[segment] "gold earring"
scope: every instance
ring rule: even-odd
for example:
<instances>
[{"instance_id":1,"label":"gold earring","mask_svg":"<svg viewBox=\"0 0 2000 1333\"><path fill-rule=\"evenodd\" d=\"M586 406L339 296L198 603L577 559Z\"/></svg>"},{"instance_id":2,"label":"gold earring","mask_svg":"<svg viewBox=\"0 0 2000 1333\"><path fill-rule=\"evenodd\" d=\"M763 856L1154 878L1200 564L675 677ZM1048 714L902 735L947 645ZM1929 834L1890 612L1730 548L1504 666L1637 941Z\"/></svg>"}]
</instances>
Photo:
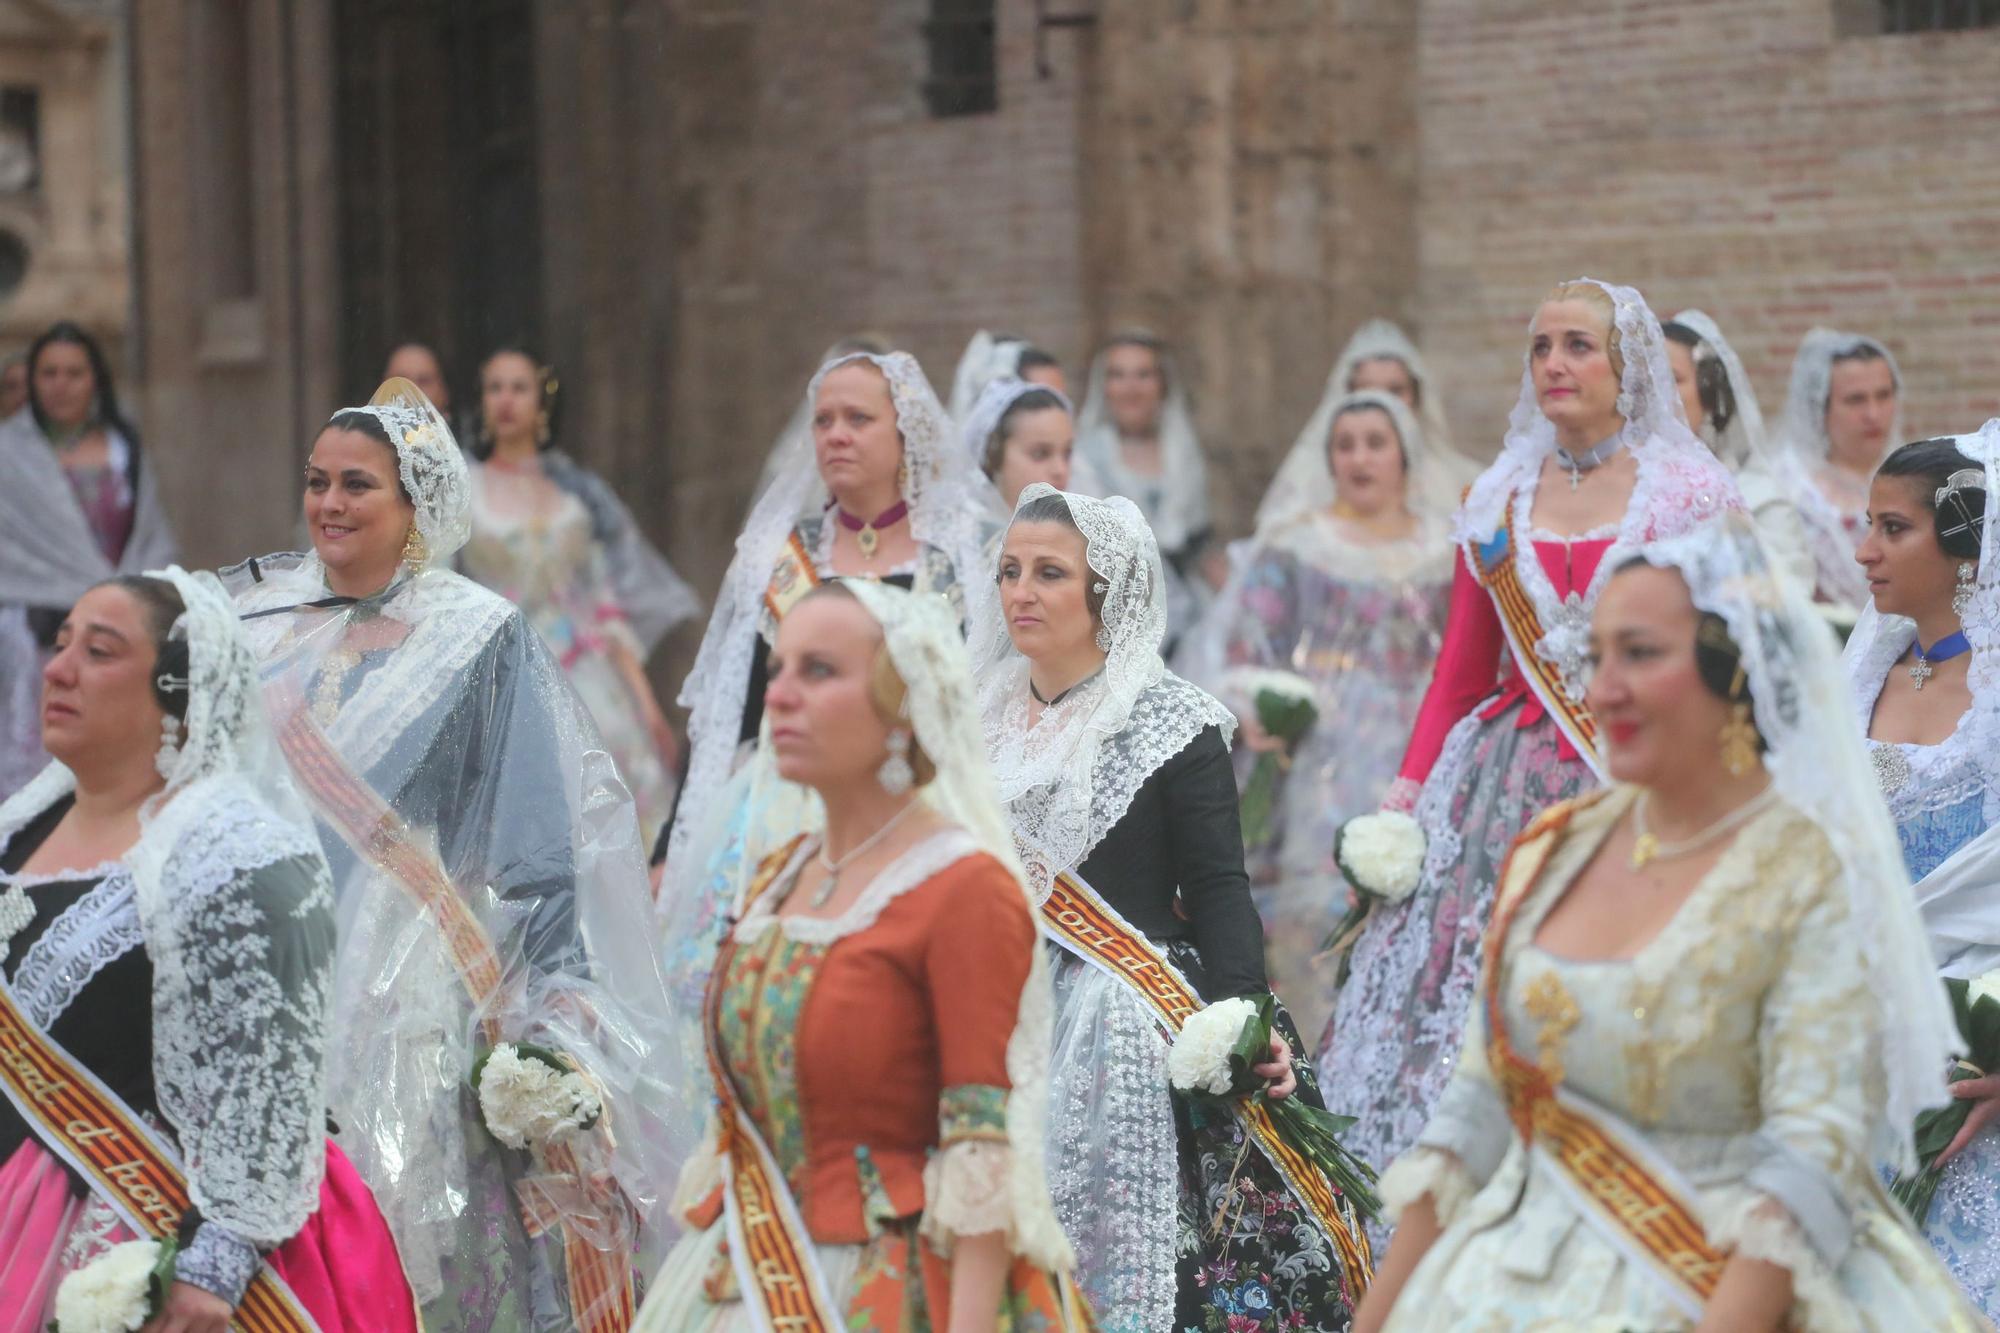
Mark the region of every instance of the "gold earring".
<instances>
[{"instance_id":1,"label":"gold earring","mask_svg":"<svg viewBox=\"0 0 2000 1333\"><path fill-rule=\"evenodd\" d=\"M897 484L899 495L907 495L909 487L909 479L910 475L907 459L899 461L897 476Z\"/></svg>"},{"instance_id":2,"label":"gold earring","mask_svg":"<svg viewBox=\"0 0 2000 1333\"><path fill-rule=\"evenodd\" d=\"M1758 733L1752 719L1750 702L1741 698L1745 679L1743 668L1739 663L1730 690L1733 701L1730 718L1721 729L1719 735L1722 763L1731 776L1740 777L1750 773L1758 764Z\"/></svg>"},{"instance_id":3,"label":"gold earring","mask_svg":"<svg viewBox=\"0 0 2000 1333\"><path fill-rule=\"evenodd\" d=\"M415 568L421 568L428 560L428 551L426 542L419 528L413 525L408 531L402 553L403 561Z\"/></svg>"}]
</instances>

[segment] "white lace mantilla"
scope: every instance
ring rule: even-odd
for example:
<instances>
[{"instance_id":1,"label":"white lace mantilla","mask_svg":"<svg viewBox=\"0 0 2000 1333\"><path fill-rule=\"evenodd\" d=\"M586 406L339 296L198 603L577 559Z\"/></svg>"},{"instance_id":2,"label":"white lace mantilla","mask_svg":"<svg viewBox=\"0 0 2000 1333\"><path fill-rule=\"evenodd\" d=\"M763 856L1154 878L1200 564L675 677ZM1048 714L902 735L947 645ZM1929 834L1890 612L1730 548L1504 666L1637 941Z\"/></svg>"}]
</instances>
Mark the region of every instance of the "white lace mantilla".
<instances>
[{"instance_id":1,"label":"white lace mantilla","mask_svg":"<svg viewBox=\"0 0 2000 1333\"><path fill-rule=\"evenodd\" d=\"M778 885L791 886L809 859L820 851L820 838L808 838L795 852L776 882L750 906L735 929L735 939L745 942L754 940L775 922L789 940L826 946L870 928L891 903L962 859L983 852L975 839L962 828L948 827L932 833L910 847L878 873L849 907L837 916L828 918L800 915L778 916L791 888L779 893Z\"/></svg>"}]
</instances>

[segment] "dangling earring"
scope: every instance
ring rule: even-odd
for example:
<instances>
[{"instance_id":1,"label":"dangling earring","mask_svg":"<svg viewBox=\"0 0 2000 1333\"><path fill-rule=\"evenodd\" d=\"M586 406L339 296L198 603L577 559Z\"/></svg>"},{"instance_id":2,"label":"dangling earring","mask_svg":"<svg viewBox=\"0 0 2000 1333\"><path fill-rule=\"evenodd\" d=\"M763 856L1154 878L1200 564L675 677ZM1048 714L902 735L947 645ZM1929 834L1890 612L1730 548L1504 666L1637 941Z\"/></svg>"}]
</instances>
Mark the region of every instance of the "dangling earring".
<instances>
[{"instance_id":1,"label":"dangling earring","mask_svg":"<svg viewBox=\"0 0 2000 1333\"><path fill-rule=\"evenodd\" d=\"M1744 669L1738 665L1729 693L1733 701L1730 718L1721 729L1719 735L1722 761L1730 776L1740 777L1750 773L1758 764L1758 734L1752 718L1750 703L1741 698L1744 682Z\"/></svg>"},{"instance_id":2,"label":"dangling earring","mask_svg":"<svg viewBox=\"0 0 2000 1333\"><path fill-rule=\"evenodd\" d=\"M538 447L543 447L547 445L550 439L550 416L546 408L541 408L537 413L535 428L535 436Z\"/></svg>"},{"instance_id":3,"label":"dangling earring","mask_svg":"<svg viewBox=\"0 0 2000 1333\"><path fill-rule=\"evenodd\" d=\"M413 524L408 532L402 554L402 560L414 569L419 569L427 563L428 553L427 544L420 529Z\"/></svg>"},{"instance_id":4,"label":"dangling earring","mask_svg":"<svg viewBox=\"0 0 2000 1333\"><path fill-rule=\"evenodd\" d=\"M1962 621L1970 607L1975 589L1976 567L1970 562L1961 562L1958 567L1954 593L1951 603L1955 616Z\"/></svg>"},{"instance_id":5,"label":"dangling earring","mask_svg":"<svg viewBox=\"0 0 2000 1333\"><path fill-rule=\"evenodd\" d=\"M1111 635L1102 620L1101 610L1099 616L1099 625L1094 635L1094 641L1100 650L1107 652L1111 649ZM1109 591L1109 585L1105 582L1099 581L1092 584L1093 591L1101 600Z\"/></svg>"},{"instance_id":6,"label":"dangling earring","mask_svg":"<svg viewBox=\"0 0 2000 1333\"><path fill-rule=\"evenodd\" d=\"M886 742L889 754L877 771L877 779L884 792L892 796L899 796L909 791L915 782L915 773L908 757L911 744L911 737L909 731L899 728L890 732Z\"/></svg>"},{"instance_id":7,"label":"dangling earring","mask_svg":"<svg viewBox=\"0 0 2000 1333\"><path fill-rule=\"evenodd\" d=\"M180 759L180 737L182 729L180 720L171 714L164 714L161 725L162 739L155 758L156 770L163 779L171 781Z\"/></svg>"},{"instance_id":8,"label":"dangling earring","mask_svg":"<svg viewBox=\"0 0 2000 1333\"><path fill-rule=\"evenodd\" d=\"M907 457L899 462L897 473L897 485L899 496L907 497L909 489L910 472Z\"/></svg>"}]
</instances>

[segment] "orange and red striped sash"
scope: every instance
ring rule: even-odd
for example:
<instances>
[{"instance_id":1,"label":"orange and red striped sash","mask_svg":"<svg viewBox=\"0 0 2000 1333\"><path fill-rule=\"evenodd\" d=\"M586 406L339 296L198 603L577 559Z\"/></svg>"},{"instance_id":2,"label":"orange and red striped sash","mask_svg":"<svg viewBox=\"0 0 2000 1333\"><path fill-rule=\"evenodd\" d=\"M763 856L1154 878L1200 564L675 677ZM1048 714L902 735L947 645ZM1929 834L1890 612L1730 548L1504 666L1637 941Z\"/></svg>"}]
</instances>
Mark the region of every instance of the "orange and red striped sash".
<instances>
[{"instance_id":1,"label":"orange and red striped sash","mask_svg":"<svg viewBox=\"0 0 2000 1333\"><path fill-rule=\"evenodd\" d=\"M1718 1284L1728 1256L1713 1247L1689 1203L1648 1165L1637 1145L1585 1112L1537 1063L1519 1053L1511 1043L1503 1009L1505 942L1518 909L1527 900L1572 815L1591 799L1562 802L1544 812L1518 838L1502 870L1492 920L1485 939L1484 990L1488 1061L1516 1129L1525 1144L1538 1148L1564 1173L1592 1216L1614 1228L1624 1250L1639 1254L1696 1304L1707 1300Z\"/></svg>"},{"instance_id":2,"label":"orange and red striped sash","mask_svg":"<svg viewBox=\"0 0 2000 1333\"><path fill-rule=\"evenodd\" d=\"M1595 720L1582 700L1571 698L1555 665L1535 651L1547 632L1531 599L1522 584L1517 562L1522 556L1512 530L1512 503L1510 498L1494 537L1484 543L1467 540L1463 546L1478 582L1491 596L1519 670L1529 688L1562 730L1575 751L1603 778L1597 751Z\"/></svg>"},{"instance_id":3,"label":"orange and red striped sash","mask_svg":"<svg viewBox=\"0 0 2000 1333\"><path fill-rule=\"evenodd\" d=\"M504 970L488 935L432 851L420 845L400 816L372 788L356 777L305 708L295 704L272 709L279 719L278 738L298 782L317 812L356 853L414 897L441 935L451 961L479 1017L482 1038L489 1047L505 1039L496 1017ZM565 1221L563 1250L572 1308L583 1333L625 1333L637 1311L630 1253L602 1249ZM557 1175L578 1176L577 1164L568 1146L552 1144L540 1150L543 1164ZM541 1235L543 1225L526 1209L523 1216L531 1235Z\"/></svg>"},{"instance_id":4,"label":"orange and red striped sash","mask_svg":"<svg viewBox=\"0 0 2000 1333\"><path fill-rule=\"evenodd\" d=\"M741 1106L719 1044L721 1002L735 945L730 939L723 944L711 973L705 1008L706 1050L716 1096L722 1155L724 1214L730 1259L747 1309L761 1333L836 1333L844 1327L817 1264L812 1241L779 1166ZM742 898L746 908L784 872L803 839L803 834L762 860Z\"/></svg>"},{"instance_id":5,"label":"orange and red striped sash","mask_svg":"<svg viewBox=\"0 0 2000 1333\"><path fill-rule=\"evenodd\" d=\"M798 530L794 526L781 550L764 595L765 604L774 620L781 621L795 604L822 581L817 567Z\"/></svg>"},{"instance_id":6,"label":"orange and red striped sash","mask_svg":"<svg viewBox=\"0 0 2000 1333\"><path fill-rule=\"evenodd\" d=\"M191 1203L187 1182L176 1156L90 1070L79 1064L20 1011L7 985L0 981L0 1087L37 1135L105 1200L136 1234L159 1239L174 1234ZM261 1264L231 1319L231 1327L246 1333L317 1333L319 1326L268 1264Z\"/></svg>"},{"instance_id":7,"label":"orange and red striped sash","mask_svg":"<svg viewBox=\"0 0 2000 1333\"><path fill-rule=\"evenodd\" d=\"M1059 944L1128 986L1146 1003L1169 1040L1180 1032L1185 1020L1205 1005L1185 978L1159 951L1080 878L1066 872L1058 876L1041 910L1044 927ZM1342 1256L1343 1266L1357 1298L1372 1279L1372 1256L1367 1239L1347 1205L1322 1174L1282 1140L1266 1106L1241 1099L1232 1105L1241 1122L1295 1195L1312 1213Z\"/></svg>"}]
</instances>

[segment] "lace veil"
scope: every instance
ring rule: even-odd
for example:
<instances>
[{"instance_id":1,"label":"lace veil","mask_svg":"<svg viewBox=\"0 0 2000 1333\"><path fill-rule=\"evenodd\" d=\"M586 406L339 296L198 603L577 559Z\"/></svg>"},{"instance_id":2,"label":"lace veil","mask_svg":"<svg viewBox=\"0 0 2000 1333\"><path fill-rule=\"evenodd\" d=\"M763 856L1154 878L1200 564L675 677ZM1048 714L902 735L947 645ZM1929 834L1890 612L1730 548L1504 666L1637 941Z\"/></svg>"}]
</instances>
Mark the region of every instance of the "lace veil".
<instances>
[{"instance_id":1,"label":"lace veil","mask_svg":"<svg viewBox=\"0 0 2000 1333\"><path fill-rule=\"evenodd\" d=\"M1440 465L1452 475L1454 492L1479 472L1480 465L1456 449L1451 439L1441 388L1421 353L1399 324L1378 317L1361 324L1349 339L1327 381L1322 401L1351 392L1355 371L1362 362L1387 359L1402 363L1417 387L1419 402L1416 414L1428 447L1437 457Z\"/></svg>"},{"instance_id":2,"label":"lace veil","mask_svg":"<svg viewBox=\"0 0 2000 1333\"><path fill-rule=\"evenodd\" d=\"M1381 391L1336 392L1330 379L1329 388L1279 468L1257 509L1256 526L1260 529L1331 508L1338 495L1329 459L1330 435L1334 422L1342 412L1364 405L1388 413L1403 447L1406 464L1406 508L1419 517L1448 515L1459 500L1459 485L1448 464L1432 449L1427 436L1403 400Z\"/></svg>"},{"instance_id":3,"label":"lace veil","mask_svg":"<svg viewBox=\"0 0 2000 1333\"><path fill-rule=\"evenodd\" d=\"M1176 360L1163 342L1148 333L1132 331L1113 339L1092 362L1085 398L1077 420L1077 452L1093 479L1114 495L1142 495L1157 484L1161 497L1156 509L1147 516L1160 549L1177 553L1209 526L1208 493L1204 455L1200 447L1184 379ZM1158 426L1161 474L1157 479L1138 477L1123 467L1118 430L1110 415L1105 390L1109 350L1129 339L1153 349L1165 385Z\"/></svg>"},{"instance_id":4,"label":"lace veil","mask_svg":"<svg viewBox=\"0 0 2000 1333\"><path fill-rule=\"evenodd\" d=\"M1672 321L1694 332L1722 367L1735 405L1735 413L1727 427L1710 441L1719 457L1733 470L1770 466L1772 452L1763 416L1754 387L1738 355L1713 319L1703 311L1691 307L1673 316Z\"/></svg>"},{"instance_id":5,"label":"lace veil","mask_svg":"<svg viewBox=\"0 0 2000 1333\"><path fill-rule=\"evenodd\" d=\"M968 413L959 419L962 423L962 441L967 454L982 471L988 440L1006 413L1022 396L1039 390L1053 395L1066 413L1075 414L1067 396L1050 387L1009 375L989 380ZM1010 516L999 492L989 487L985 498L989 501L992 521L1003 525Z\"/></svg>"},{"instance_id":6,"label":"lace veil","mask_svg":"<svg viewBox=\"0 0 2000 1333\"><path fill-rule=\"evenodd\" d=\"M752 661L774 629L763 598L786 542L802 521L819 522L831 498L816 466L810 431L789 443L789 456L754 506L718 592L715 609L677 702L689 709L690 765L670 843L669 866L675 877L701 869L683 865L707 813L705 804L727 784L739 740ZM811 404L826 374L841 366L866 361L886 376L903 444L906 467L903 497L909 504L911 533L919 547L939 553L951 566L968 625L982 623L993 613L993 586L981 553L982 515L992 512L991 488L977 464L958 444L958 436L915 360L905 352L857 353L831 359L816 372L806 394Z\"/></svg>"},{"instance_id":7,"label":"lace veil","mask_svg":"<svg viewBox=\"0 0 2000 1333\"><path fill-rule=\"evenodd\" d=\"M317 1206L323 1170L324 1038L334 939L329 873L307 812L274 745L257 688L257 668L232 606L213 574L190 574L175 566L147 574L172 584L186 607L170 634L188 645L187 709L180 751L166 767L166 786L142 806L139 839L125 856L153 975L152 1031L155 1096L184 1158L193 1200L208 1220L253 1243L270 1246L294 1236ZM74 775L55 762L0 808L0 843L75 787Z\"/></svg>"},{"instance_id":8,"label":"lace veil","mask_svg":"<svg viewBox=\"0 0 2000 1333\"><path fill-rule=\"evenodd\" d=\"M1686 422L1658 320L1638 290L1582 277L1611 296L1623 368L1617 409L1626 421L1619 434L1639 463L1639 475L1617 539L1630 546L1676 534L1725 509L1741 506L1737 489L1728 472ZM1455 521L1455 540L1486 543L1495 535L1516 492L1531 492L1543 462L1556 447L1555 429L1537 405L1531 371L1524 358L1521 386L1499 456L1474 483Z\"/></svg>"},{"instance_id":9,"label":"lace veil","mask_svg":"<svg viewBox=\"0 0 2000 1333\"><path fill-rule=\"evenodd\" d=\"M955 369L948 407L951 420L964 426L987 386L997 380L1018 378L1019 357L1028 345L1024 340L998 337L981 328L970 340Z\"/></svg>"},{"instance_id":10,"label":"lace veil","mask_svg":"<svg viewBox=\"0 0 2000 1333\"><path fill-rule=\"evenodd\" d=\"M1917 798L1926 809L1964 799L1967 777L1983 791L1988 818L2000 804L2000 418L1973 433L1954 438L1956 449L1985 474L1986 511L1972 599L1961 620L1971 649L1967 680L1973 701L1951 736L1930 750L1938 766L1917 779L1927 788ZM1922 879L1915 892L1930 937L1936 965L1947 976L1970 979L2000 966L2000 904L1992 888L2000 880L2000 822L1989 826ZM1886 675L1910 647L1917 629L1909 618L1880 613L1870 601L1850 633L1844 654L1855 717L1865 730Z\"/></svg>"},{"instance_id":11,"label":"lace veil","mask_svg":"<svg viewBox=\"0 0 2000 1333\"><path fill-rule=\"evenodd\" d=\"M420 1302L440 1296L446 1257L519 1234L515 1172L486 1135L465 1080L490 1022L504 1040L527 1040L569 1053L603 1092L611 1137L577 1142L584 1171L615 1181L645 1225L694 1143L696 1128L677 1113L701 1076L682 1059L652 943L650 902L636 813L595 726L547 646L512 604L442 565L469 530L467 472L447 426L412 387L391 380L368 408L388 426L430 556L371 596L328 604L325 570L315 554L264 557L223 572L260 665L264 694L301 791L311 799L334 876L339 939L329 1051L329 1090L347 1151L383 1205ZM479 1008L409 863L447 879L494 953L501 981ZM629 1218L597 1192L554 1186L540 1202L607 1244L633 1244ZM394 857L354 840L357 812L393 841ZM664 1237L649 1227L637 1237L644 1246Z\"/></svg>"},{"instance_id":12,"label":"lace veil","mask_svg":"<svg viewBox=\"0 0 2000 1333\"><path fill-rule=\"evenodd\" d=\"M1680 571L1698 608L1721 616L1738 647L1759 731L1767 745L1766 766L1782 799L1818 824L1836 854L1867 982L1880 1001L1883 1039L1879 1048L1887 1099L1874 1146L1877 1159L1908 1170L1915 1162L1910 1126L1920 1109L1945 1102L1943 1075L1956 1034L1913 901L1901 888L1908 882L1897 836L1882 803L1858 730L1847 724L1848 689L1824 622L1773 568L1747 517L1732 514L1644 549L1649 564Z\"/></svg>"},{"instance_id":13,"label":"lace veil","mask_svg":"<svg viewBox=\"0 0 2000 1333\"><path fill-rule=\"evenodd\" d=\"M1019 506L1060 494L1085 540L1088 568L1104 589L1101 619L1107 660L1099 674L1028 724L1028 660L1012 646L997 606L973 639L986 748L1030 887L1040 901L1058 873L1076 868L1125 813L1144 780L1212 725L1233 736L1235 717L1221 702L1167 670L1160 653L1166 634L1165 580L1158 544L1137 507L1121 496L1100 501L1037 483L1022 490Z\"/></svg>"}]
</instances>

